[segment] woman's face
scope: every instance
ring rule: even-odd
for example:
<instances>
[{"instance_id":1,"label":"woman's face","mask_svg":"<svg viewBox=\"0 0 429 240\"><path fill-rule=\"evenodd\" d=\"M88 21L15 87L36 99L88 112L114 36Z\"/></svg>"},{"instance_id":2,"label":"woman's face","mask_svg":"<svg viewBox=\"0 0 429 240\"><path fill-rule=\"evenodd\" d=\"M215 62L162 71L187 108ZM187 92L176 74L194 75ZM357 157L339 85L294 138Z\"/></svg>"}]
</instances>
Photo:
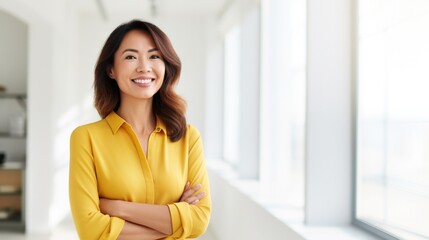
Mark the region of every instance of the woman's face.
<instances>
[{"instance_id":1,"label":"woman's face","mask_svg":"<svg viewBox=\"0 0 429 240\"><path fill-rule=\"evenodd\" d=\"M161 53L156 47L150 35L145 32L138 30L132 30L126 34L114 56L114 65L110 70L109 75L111 78L116 80L121 92L121 100L123 101L129 98L150 100L161 87L163 82L165 71L165 64Z\"/></svg>"}]
</instances>

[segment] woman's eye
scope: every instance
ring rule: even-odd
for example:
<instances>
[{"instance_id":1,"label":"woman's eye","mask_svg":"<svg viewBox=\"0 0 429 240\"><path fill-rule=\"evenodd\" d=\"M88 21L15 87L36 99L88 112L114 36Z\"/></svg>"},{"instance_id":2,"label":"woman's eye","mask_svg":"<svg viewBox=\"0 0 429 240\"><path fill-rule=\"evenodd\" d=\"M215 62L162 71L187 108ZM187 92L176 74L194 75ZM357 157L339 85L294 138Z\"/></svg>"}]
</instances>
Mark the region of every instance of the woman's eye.
<instances>
[{"instance_id":1,"label":"woman's eye","mask_svg":"<svg viewBox=\"0 0 429 240\"><path fill-rule=\"evenodd\" d=\"M159 59L162 58L158 55L153 55L152 54L151 59Z\"/></svg>"},{"instance_id":2,"label":"woman's eye","mask_svg":"<svg viewBox=\"0 0 429 240\"><path fill-rule=\"evenodd\" d=\"M136 59L136 57L135 56L129 55L130 56L126 56L125 59Z\"/></svg>"}]
</instances>

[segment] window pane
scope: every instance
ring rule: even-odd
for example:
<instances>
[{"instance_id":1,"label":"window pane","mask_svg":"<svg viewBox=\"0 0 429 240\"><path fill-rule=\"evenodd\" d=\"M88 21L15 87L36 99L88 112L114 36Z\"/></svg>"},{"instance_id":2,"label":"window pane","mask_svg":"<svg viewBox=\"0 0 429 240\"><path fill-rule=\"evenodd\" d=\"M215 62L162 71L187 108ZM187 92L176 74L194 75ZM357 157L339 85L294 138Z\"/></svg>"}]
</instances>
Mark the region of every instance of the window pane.
<instances>
[{"instance_id":1,"label":"window pane","mask_svg":"<svg viewBox=\"0 0 429 240\"><path fill-rule=\"evenodd\" d=\"M429 74L427 70L429 50L429 1L405 0L388 1L358 0L359 21L358 38L358 106L357 133L357 206L356 213L357 219L406 239L429 239L429 93Z\"/></svg>"}]
</instances>

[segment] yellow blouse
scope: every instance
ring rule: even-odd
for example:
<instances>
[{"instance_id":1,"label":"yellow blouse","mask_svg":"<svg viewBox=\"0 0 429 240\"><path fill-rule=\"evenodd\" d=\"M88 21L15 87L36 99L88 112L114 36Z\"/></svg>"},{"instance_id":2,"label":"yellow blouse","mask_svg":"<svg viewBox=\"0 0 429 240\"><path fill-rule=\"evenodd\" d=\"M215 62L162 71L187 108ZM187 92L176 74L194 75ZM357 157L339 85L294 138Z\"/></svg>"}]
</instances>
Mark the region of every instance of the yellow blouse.
<instances>
[{"instance_id":1,"label":"yellow blouse","mask_svg":"<svg viewBox=\"0 0 429 240\"><path fill-rule=\"evenodd\" d=\"M173 234L165 239L183 239L196 237L204 233L209 223L211 208L211 203L208 174L205 166L202 141L196 128L188 125L185 135L178 142L173 142L168 138L165 125L158 119L156 129L149 137L147 159L131 126L113 111L106 118L96 122L78 127L72 133L70 143L70 167L69 190L71 210L79 237L84 240L101 239L117 239L125 223L123 219L102 214L99 208L99 198L115 199L133 202L168 205L171 214ZM184 202L178 202L187 181L194 185L201 183L206 195L197 205L190 205Z\"/></svg>"}]
</instances>

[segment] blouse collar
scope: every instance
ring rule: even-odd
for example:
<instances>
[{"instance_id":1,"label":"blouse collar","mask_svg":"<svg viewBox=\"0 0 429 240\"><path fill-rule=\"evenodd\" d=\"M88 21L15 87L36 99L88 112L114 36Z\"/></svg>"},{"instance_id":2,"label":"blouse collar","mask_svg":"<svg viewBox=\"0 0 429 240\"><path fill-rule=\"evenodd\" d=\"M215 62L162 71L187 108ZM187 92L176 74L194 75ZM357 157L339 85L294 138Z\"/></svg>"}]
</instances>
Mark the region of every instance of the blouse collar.
<instances>
[{"instance_id":1,"label":"blouse collar","mask_svg":"<svg viewBox=\"0 0 429 240\"><path fill-rule=\"evenodd\" d=\"M124 124L130 125L122 118L116 112L112 111L105 119L110 127L114 135L115 134L116 134L120 127ZM165 124L157 117L156 118L156 126L154 132L159 132L163 131L165 134L167 133Z\"/></svg>"}]
</instances>

